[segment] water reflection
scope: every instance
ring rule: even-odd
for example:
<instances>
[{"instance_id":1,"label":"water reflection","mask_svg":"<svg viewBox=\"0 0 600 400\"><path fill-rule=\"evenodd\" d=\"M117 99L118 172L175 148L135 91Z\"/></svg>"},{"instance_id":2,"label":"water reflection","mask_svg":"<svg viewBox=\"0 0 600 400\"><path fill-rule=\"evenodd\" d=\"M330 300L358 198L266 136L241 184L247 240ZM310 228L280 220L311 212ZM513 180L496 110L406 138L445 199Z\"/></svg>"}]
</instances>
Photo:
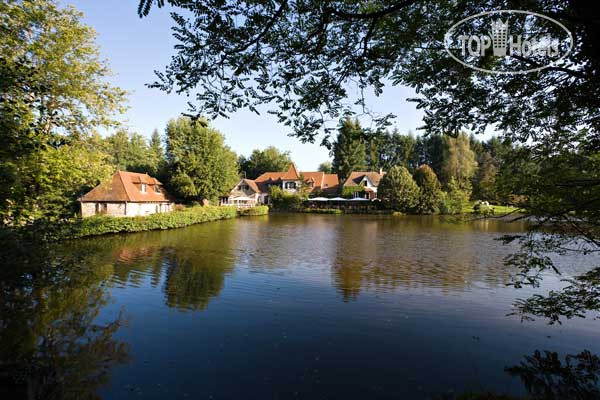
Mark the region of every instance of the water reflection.
<instances>
[{"instance_id":1,"label":"water reflection","mask_svg":"<svg viewBox=\"0 0 600 400\"><path fill-rule=\"evenodd\" d=\"M65 253L46 246L3 238L0 259L0 361L0 384L4 398L55 399L67 399L98 398L97 389L108 383L111 367L128 361L128 346L113 336L125 321L120 313L109 321L97 321L99 311L110 301L106 287L113 270L109 265L97 265L84 247L76 252Z\"/></svg>"},{"instance_id":2,"label":"water reflection","mask_svg":"<svg viewBox=\"0 0 600 400\"><path fill-rule=\"evenodd\" d=\"M587 346L595 353L600 350L595 343L597 329L585 324L549 328L542 324L522 324L506 315L515 296L525 295L505 286L512 273L504 267L503 257L512 250L494 239L504 234L522 230L522 226L491 220L459 225L438 218L289 215L275 214L263 217L222 221L176 230L100 237L66 244L48 252L27 250L29 262L11 260L11 267L2 269L0 334L2 383L8 382L21 394L31 391L44 398L127 398L133 386L143 398L214 397L306 398L429 398L447 389L484 388L522 396L529 387L531 393L545 393L535 367L545 365L546 353L535 354L507 374L502 369L536 348L555 347L562 355ZM572 372L585 378L584 370L572 359ZM239 383L230 385L232 375ZM567 371L564 364L555 371Z\"/></svg>"}]
</instances>

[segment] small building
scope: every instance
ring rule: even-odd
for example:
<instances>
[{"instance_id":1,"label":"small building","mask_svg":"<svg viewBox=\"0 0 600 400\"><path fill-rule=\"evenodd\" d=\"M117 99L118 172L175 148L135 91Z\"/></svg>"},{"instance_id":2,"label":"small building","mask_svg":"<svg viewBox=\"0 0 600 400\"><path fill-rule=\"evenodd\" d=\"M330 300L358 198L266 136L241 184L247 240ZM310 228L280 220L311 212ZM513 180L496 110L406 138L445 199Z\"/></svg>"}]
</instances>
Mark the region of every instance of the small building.
<instances>
[{"instance_id":1,"label":"small building","mask_svg":"<svg viewBox=\"0 0 600 400\"><path fill-rule=\"evenodd\" d=\"M147 174L119 171L112 176L111 180L101 184L79 198L82 218L97 215L122 216L142 216L162 212L172 211L174 203L163 187L162 183Z\"/></svg>"},{"instance_id":2,"label":"small building","mask_svg":"<svg viewBox=\"0 0 600 400\"><path fill-rule=\"evenodd\" d=\"M377 199L377 190L380 181L384 174L384 172L380 170L379 172L372 172L356 171L352 172L343 185L344 189L356 187L357 191L353 193L355 198L363 198L371 200Z\"/></svg>"}]
</instances>

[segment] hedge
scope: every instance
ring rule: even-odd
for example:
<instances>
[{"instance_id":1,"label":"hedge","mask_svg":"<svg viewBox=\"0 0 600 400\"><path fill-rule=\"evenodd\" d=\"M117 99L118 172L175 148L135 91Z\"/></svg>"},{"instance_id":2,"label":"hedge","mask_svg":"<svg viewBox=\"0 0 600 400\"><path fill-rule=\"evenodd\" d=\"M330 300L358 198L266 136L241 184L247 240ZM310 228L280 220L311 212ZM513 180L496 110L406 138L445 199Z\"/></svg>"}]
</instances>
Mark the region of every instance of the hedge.
<instances>
[{"instance_id":1,"label":"hedge","mask_svg":"<svg viewBox=\"0 0 600 400\"><path fill-rule=\"evenodd\" d=\"M269 210L269 207L265 205L260 205L262 206L256 206L251 208L241 209L238 210L238 215L243 216L255 216L264 215L268 214Z\"/></svg>"},{"instance_id":2,"label":"hedge","mask_svg":"<svg viewBox=\"0 0 600 400\"><path fill-rule=\"evenodd\" d=\"M201 207L194 207L179 211L152 214L147 216L133 217L96 216L82 219L68 225L63 232L63 238L76 238L114 233L147 231L152 230L161 230L184 227L195 224L223 219L233 218L237 216L237 210L233 207L203 206Z\"/></svg>"}]
</instances>

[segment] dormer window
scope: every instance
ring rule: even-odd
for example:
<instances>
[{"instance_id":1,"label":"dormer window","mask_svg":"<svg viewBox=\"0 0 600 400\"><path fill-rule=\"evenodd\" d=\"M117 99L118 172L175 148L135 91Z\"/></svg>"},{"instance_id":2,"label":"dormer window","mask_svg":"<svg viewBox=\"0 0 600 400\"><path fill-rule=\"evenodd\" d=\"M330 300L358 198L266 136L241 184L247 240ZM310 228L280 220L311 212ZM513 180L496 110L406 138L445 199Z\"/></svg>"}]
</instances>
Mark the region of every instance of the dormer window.
<instances>
[{"instance_id":1,"label":"dormer window","mask_svg":"<svg viewBox=\"0 0 600 400\"><path fill-rule=\"evenodd\" d=\"M146 193L147 191L147 184L143 183L141 185L141 191L142 193Z\"/></svg>"},{"instance_id":2,"label":"dormer window","mask_svg":"<svg viewBox=\"0 0 600 400\"><path fill-rule=\"evenodd\" d=\"M162 193L161 192L159 185L154 185L154 192L158 194Z\"/></svg>"}]
</instances>

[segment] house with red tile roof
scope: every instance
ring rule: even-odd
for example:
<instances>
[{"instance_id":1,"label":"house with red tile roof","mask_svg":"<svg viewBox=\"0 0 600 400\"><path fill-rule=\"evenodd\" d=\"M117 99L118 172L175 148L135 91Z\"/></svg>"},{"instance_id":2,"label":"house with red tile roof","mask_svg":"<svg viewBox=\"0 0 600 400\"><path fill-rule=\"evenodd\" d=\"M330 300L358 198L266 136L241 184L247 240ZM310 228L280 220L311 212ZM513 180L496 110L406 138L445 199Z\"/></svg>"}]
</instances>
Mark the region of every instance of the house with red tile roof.
<instances>
[{"instance_id":1,"label":"house with red tile roof","mask_svg":"<svg viewBox=\"0 0 600 400\"><path fill-rule=\"evenodd\" d=\"M377 172L353 171L344 183L342 188L354 188L358 189L354 193L354 197L362 197L371 200L377 199L377 190L380 181L385 173L381 170Z\"/></svg>"},{"instance_id":2,"label":"house with red tile roof","mask_svg":"<svg viewBox=\"0 0 600 400\"><path fill-rule=\"evenodd\" d=\"M140 216L163 212L172 211L174 203L171 197L166 193L161 182L147 174L117 171L109 181L102 183L78 199L80 203L82 217L87 217L95 215L126 216Z\"/></svg>"},{"instance_id":3,"label":"house with red tile roof","mask_svg":"<svg viewBox=\"0 0 600 400\"><path fill-rule=\"evenodd\" d=\"M240 207L250 207L259 204L270 204L270 187L276 186L289 193L296 193L302 186L303 180L310 193L315 194L336 194L339 187L339 182L336 174L326 174L323 172L299 172L294 164L291 164L288 170L283 172L265 172L254 180L248 179L242 179L232 190L229 195L220 199L220 205L234 205Z\"/></svg>"}]
</instances>

